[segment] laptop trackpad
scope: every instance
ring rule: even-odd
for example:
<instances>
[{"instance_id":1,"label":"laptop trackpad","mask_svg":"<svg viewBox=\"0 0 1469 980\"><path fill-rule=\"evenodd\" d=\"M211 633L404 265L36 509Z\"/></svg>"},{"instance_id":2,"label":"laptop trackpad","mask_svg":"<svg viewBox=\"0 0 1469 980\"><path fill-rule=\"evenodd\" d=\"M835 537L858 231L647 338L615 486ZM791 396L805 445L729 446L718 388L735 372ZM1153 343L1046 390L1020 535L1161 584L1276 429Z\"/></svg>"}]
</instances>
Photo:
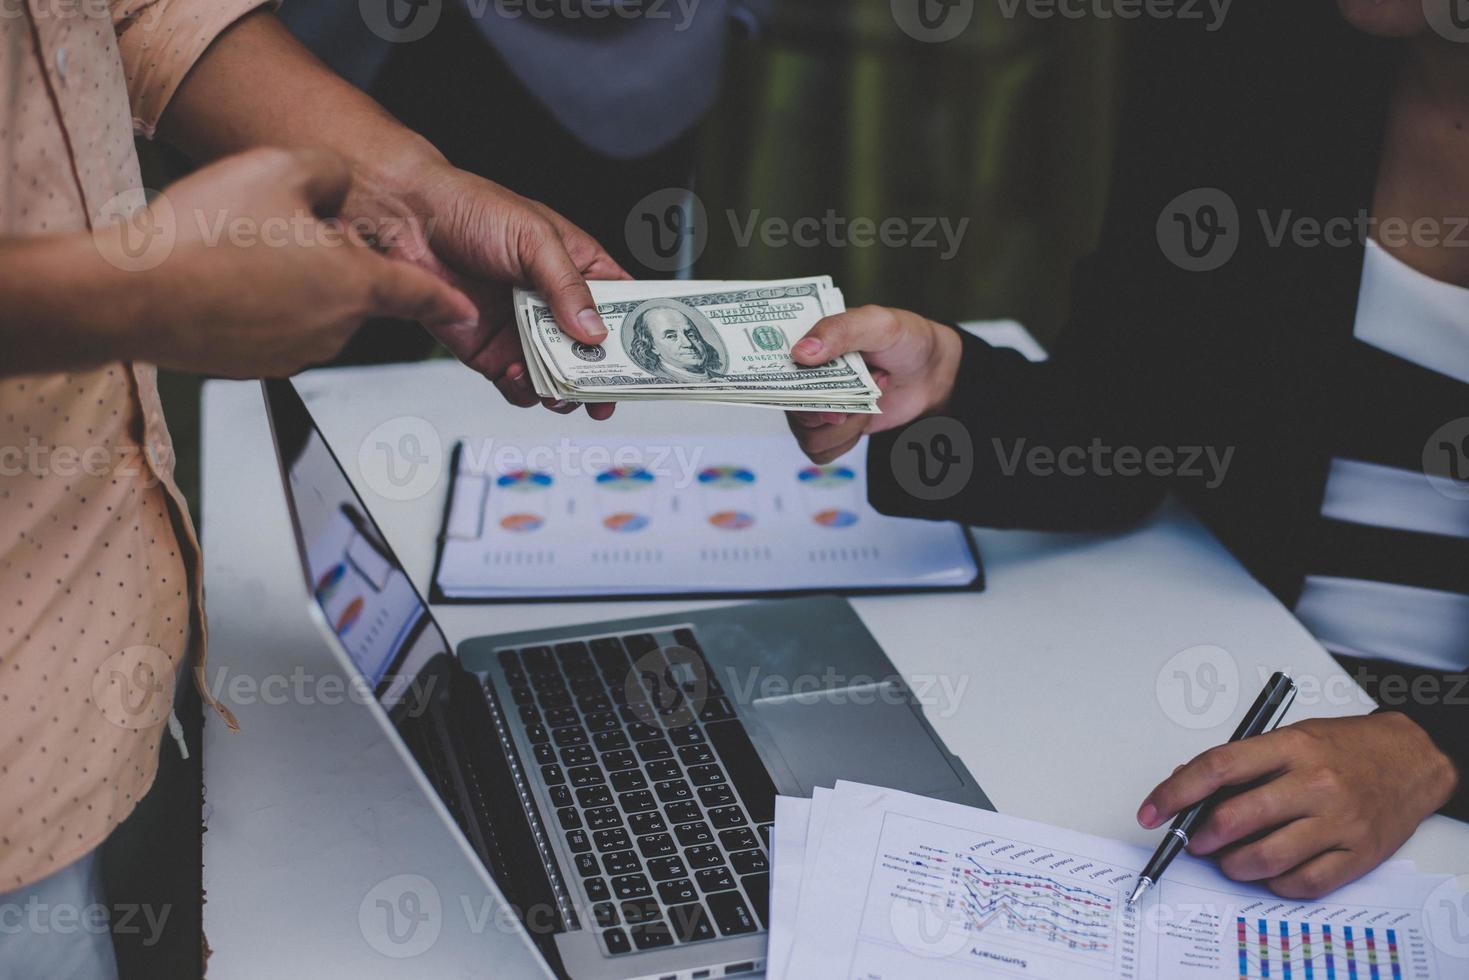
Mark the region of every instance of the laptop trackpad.
<instances>
[{"instance_id":1,"label":"laptop trackpad","mask_svg":"<svg viewBox=\"0 0 1469 980\"><path fill-rule=\"evenodd\" d=\"M922 708L910 702L903 688L892 684L873 685L756 699L753 706L757 719L774 741L805 796L816 786L832 786L838 778L926 795L962 786L946 754L914 714Z\"/></svg>"}]
</instances>

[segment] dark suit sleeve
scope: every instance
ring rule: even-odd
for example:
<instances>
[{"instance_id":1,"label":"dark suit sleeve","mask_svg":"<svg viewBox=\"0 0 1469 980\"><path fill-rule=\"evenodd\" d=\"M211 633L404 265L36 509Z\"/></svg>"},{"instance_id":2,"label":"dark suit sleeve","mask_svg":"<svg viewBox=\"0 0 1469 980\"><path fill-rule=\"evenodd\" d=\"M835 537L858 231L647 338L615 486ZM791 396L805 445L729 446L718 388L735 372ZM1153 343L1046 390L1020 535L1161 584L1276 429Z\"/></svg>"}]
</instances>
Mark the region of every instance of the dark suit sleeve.
<instances>
[{"instance_id":1,"label":"dark suit sleeve","mask_svg":"<svg viewBox=\"0 0 1469 980\"><path fill-rule=\"evenodd\" d=\"M1142 194L1130 178L1114 194L1098 253L1078 265L1072 287L1072 315L1049 360L1035 364L1013 351L994 348L962 331L963 357L946 415L962 425L972 447L973 470L966 487L944 500L924 500L905 490L903 455L914 451L906 427L873 438L869 450L869 500L885 514L957 521L978 526L1056 530L1096 530L1125 526L1147 516L1177 479L1180 447L1205 441L1192 412L1197 401L1187 395L1201 362L1188 317L1171 311L1187 308L1196 285L1168 263L1157 243L1154 224L1167 199L1151 199L1169 184L1140 171Z\"/></svg>"},{"instance_id":2,"label":"dark suit sleeve","mask_svg":"<svg viewBox=\"0 0 1469 980\"><path fill-rule=\"evenodd\" d=\"M1166 482L1146 472L1131 413L1116 401L1090 401L1078 387L1092 387L1091 379L1076 376L1060 365L1031 363L1014 351L995 348L960 330L964 351L953 397L946 414L965 429L973 469L966 484L954 496L928 501L908 492L903 457L921 452L906 427L873 438L869 448L869 500L877 510L888 515L950 520L989 527L1064 530L1093 530L1130 524L1148 514L1162 496Z\"/></svg>"},{"instance_id":3,"label":"dark suit sleeve","mask_svg":"<svg viewBox=\"0 0 1469 980\"><path fill-rule=\"evenodd\" d=\"M1096 252L1077 266L1071 285L1071 315L1046 362L1036 364L963 333L964 355L947 415L965 427L972 445L974 471L966 487L944 500L925 500L905 490L901 465L894 473L894 458L909 452L909 432L902 428L871 439L868 463L870 501L881 513L961 522L980 526L1056 530L1095 530L1124 526L1147 515L1176 481L1161 454L1202 439L1191 419L1190 381L1202 359L1192 311L1210 302L1210 291L1226 288L1222 275L1199 276L1174 266L1159 246L1158 217L1179 193L1224 179L1206 169L1223 158L1212 149L1222 137L1219 126L1210 126L1183 86L1158 85L1159 78L1181 78L1214 68L1209 59L1223 57L1206 43L1205 53L1181 45L1168 29L1149 29L1139 38L1140 50L1130 69L1106 214ZM1137 457L1155 451L1152 467Z\"/></svg>"}]
</instances>

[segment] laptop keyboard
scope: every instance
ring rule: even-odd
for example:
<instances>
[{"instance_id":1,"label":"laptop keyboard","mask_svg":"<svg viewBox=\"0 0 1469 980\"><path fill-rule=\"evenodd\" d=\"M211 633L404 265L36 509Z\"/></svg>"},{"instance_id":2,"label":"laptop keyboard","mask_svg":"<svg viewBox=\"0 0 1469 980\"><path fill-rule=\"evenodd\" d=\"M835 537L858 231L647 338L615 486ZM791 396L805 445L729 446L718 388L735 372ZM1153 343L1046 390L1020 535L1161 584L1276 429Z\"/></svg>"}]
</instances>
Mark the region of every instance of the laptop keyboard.
<instances>
[{"instance_id":1,"label":"laptop keyboard","mask_svg":"<svg viewBox=\"0 0 1469 980\"><path fill-rule=\"evenodd\" d=\"M756 932L767 925L769 895L769 841L776 790L690 629L674 630L675 647L663 649L650 632L498 651L513 701L533 747L534 765L554 809L549 828L562 834L592 921L611 955Z\"/></svg>"}]
</instances>

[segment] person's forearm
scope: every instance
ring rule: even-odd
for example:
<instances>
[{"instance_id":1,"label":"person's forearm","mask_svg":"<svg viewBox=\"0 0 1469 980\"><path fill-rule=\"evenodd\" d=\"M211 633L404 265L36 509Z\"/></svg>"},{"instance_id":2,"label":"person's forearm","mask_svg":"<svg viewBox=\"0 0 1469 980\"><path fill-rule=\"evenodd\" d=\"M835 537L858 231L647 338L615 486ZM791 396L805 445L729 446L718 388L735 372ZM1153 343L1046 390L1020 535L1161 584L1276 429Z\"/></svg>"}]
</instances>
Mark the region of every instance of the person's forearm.
<instances>
[{"instance_id":1,"label":"person's forearm","mask_svg":"<svg viewBox=\"0 0 1469 980\"><path fill-rule=\"evenodd\" d=\"M143 331L147 273L127 271L103 258L107 238L82 233L21 239L0 238L0 353L0 377L85 369L109 362L145 357Z\"/></svg>"},{"instance_id":2,"label":"person's forearm","mask_svg":"<svg viewBox=\"0 0 1469 980\"><path fill-rule=\"evenodd\" d=\"M1429 691L1446 692L1440 697L1420 696L1383 700L1383 710L1403 714L1425 732L1450 764L1452 771L1452 788L1447 802L1440 811L1461 820L1469 820L1469 740L1469 712L1454 692L1469 690L1469 682L1464 671L1446 672L1403 667L1382 661L1370 662L1364 668L1379 672L1381 679L1392 677L1406 691ZM1378 698L1382 699L1388 686L1384 683L1377 687Z\"/></svg>"},{"instance_id":3,"label":"person's forearm","mask_svg":"<svg viewBox=\"0 0 1469 980\"><path fill-rule=\"evenodd\" d=\"M442 156L426 141L401 124L364 93L334 73L297 41L271 12L260 10L245 17L221 34L187 74L160 120L158 134L202 162L259 146L326 147L347 158L359 180L397 190L427 162L442 162Z\"/></svg>"},{"instance_id":4,"label":"person's forearm","mask_svg":"<svg viewBox=\"0 0 1469 980\"><path fill-rule=\"evenodd\" d=\"M1140 468L1128 475L1077 464L1075 457L1092 445L1128 445L1128 419L1106 409L1109 404L1098 397L1077 394L1086 390L1073 374L1060 374L1054 362L1032 364L1014 350L997 349L954 328L963 350L951 387L930 416L948 417L916 441L908 425L874 435L868 446L868 499L875 509L886 515L958 522L977 526L1039 530L1104 530L1131 525L1151 511L1162 498L1166 485ZM963 483L943 490L940 484L956 465L965 475ZM1028 454L1037 449L1049 455L1036 464ZM1075 446L1067 458L1060 455Z\"/></svg>"}]
</instances>

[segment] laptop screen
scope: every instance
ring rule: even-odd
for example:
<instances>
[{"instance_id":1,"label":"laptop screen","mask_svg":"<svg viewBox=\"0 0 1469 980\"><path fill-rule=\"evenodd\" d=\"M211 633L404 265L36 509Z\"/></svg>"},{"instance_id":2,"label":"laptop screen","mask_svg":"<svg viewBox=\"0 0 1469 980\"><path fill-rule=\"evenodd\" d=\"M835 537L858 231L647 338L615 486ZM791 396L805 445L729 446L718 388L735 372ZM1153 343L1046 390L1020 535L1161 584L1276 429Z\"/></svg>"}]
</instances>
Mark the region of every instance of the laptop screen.
<instances>
[{"instance_id":1,"label":"laptop screen","mask_svg":"<svg viewBox=\"0 0 1469 980\"><path fill-rule=\"evenodd\" d=\"M496 735L495 699L476 676L466 672L308 411L291 381L271 380L263 385L305 578L311 596L350 664L384 709L397 734L504 895L515 907L558 909L556 897L517 785L512 752ZM554 934L567 926L560 916L548 928L529 929L531 937L545 956L554 956Z\"/></svg>"},{"instance_id":2,"label":"laptop screen","mask_svg":"<svg viewBox=\"0 0 1469 980\"><path fill-rule=\"evenodd\" d=\"M422 703L434 694L424 686L442 675L433 658L451 653L448 642L310 416L294 387L289 381L269 381L265 387L307 584L314 600L364 682L391 715L408 701Z\"/></svg>"}]
</instances>

